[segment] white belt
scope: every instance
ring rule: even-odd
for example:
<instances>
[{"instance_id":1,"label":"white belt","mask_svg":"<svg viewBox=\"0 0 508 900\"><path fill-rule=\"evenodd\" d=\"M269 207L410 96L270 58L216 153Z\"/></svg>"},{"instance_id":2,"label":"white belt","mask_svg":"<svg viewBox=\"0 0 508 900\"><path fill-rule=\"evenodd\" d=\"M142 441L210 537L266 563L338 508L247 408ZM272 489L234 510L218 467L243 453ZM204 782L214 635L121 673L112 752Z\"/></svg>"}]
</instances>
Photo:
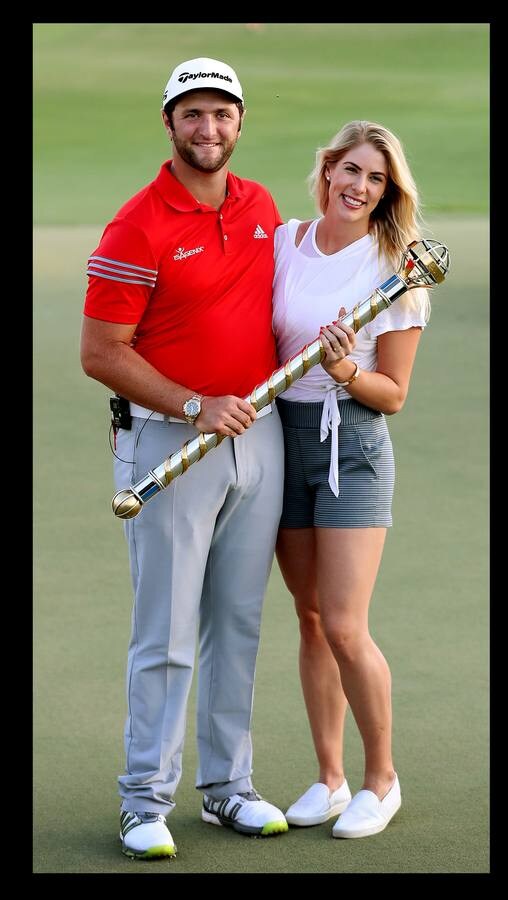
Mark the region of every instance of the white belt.
<instances>
[{"instance_id":1,"label":"white belt","mask_svg":"<svg viewBox=\"0 0 508 900\"><path fill-rule=\"evenodd\" d=\"M165 415L159 412L152 411L130 401L130 410L131 416L147 419L150 418L151 421L163 421L187 424L185 420L186 419ZM260 418L272 412L272 405L270 404L257 412L257 418Z\"/></svg>"},{"instance_id":2,"label":"white belt","mask_svg":"<svg viewBox=\"0 0 508 900\"><path fill-rule=\"evenodd\" d=\"M149 418L153 421L168 421L180 423L185 423L184 419L168 416L158 412L150 410L134 403L130 401L130 410L131 416L147 419Z\"/></svg>"}]
</instances>

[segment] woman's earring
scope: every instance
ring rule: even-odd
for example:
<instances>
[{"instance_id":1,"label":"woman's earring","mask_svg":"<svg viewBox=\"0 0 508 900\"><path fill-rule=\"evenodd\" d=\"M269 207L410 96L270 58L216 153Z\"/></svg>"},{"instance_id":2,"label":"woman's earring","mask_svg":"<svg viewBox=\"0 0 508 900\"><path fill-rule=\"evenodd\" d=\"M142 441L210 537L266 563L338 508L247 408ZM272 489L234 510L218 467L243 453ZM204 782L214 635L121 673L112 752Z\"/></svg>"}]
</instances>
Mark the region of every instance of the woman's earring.
<instances>
[{"instance_id":1,"label":"woman's earring","mask_svg":"<svg viewBox=\"0 0 508 900\"><path fill-rule=\"evenodd\" d=\"M329 174L325 174L327 175L325 176L328 181L330 181L330 176Z\"/></svg>"}]
</instances>

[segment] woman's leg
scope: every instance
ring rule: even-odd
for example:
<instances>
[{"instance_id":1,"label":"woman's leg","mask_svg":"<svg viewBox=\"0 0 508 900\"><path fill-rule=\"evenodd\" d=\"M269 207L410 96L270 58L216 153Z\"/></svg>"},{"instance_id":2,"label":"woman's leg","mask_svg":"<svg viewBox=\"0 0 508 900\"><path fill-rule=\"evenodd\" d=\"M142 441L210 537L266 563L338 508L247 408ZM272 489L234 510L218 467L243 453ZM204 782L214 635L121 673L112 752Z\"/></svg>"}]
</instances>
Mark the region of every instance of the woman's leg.
<instances>
[{"instance_id":1,"label":"woman's leg","mask_svg":"<svg viewBox=\"0 0 508 900\"><path fill-rule=\"evenodd\" d=\"M369 634L368 625L368 609L381 559L386 532L386 528L315 528L316 545L315 562L321 620L328 643L339 666L342 685L363 741L365 753L365 773L364 788L373 791L381 800L391 787L395 776L391 752L391 677L387 662Z\"/></svg>"},{"instance_id":2,"label":"woman's leg","mask_svg":"<svg viewBox=\"0 0 508 900\"><path fill-rule=\"evenodd\" d=\"M343 741L344 721L347 704L341 684L339 670L321 626L317 597L315 530L311 528L280 528L277 543L277 559L288 590L293 595L300 626L300 649L299 660L302 688L315 749L319 764L319 782L326 784L333 791L344 782L343 761Z\"/></svg>"}]
</instances>

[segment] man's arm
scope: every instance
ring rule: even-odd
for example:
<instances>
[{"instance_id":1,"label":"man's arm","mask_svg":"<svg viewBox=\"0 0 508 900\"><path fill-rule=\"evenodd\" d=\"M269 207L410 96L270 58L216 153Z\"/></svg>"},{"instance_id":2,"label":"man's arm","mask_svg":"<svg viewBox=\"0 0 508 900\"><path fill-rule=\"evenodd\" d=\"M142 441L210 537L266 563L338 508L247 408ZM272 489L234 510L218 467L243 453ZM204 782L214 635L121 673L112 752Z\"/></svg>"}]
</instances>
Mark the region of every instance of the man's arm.
<instances>
[{"instance_id":1,"label":"man's arm","mask_svg":"<svg viewBox=\"0 0 508 900\"><path fill-rule=\"evenodd\" d=\"M185 401L194 395L195 391L165 377L135 351L131 345L137 325L118 324L84 316L81 338L81 363L86 374L104 384L118 394L139 405L164 414L183 418L182 408ZM198 430L205 432L215 432L233 437L243 433L257 417L254 407L241 398L232 396L203 398L201 413L194 423Z\"/></svg>"}]
</instances>

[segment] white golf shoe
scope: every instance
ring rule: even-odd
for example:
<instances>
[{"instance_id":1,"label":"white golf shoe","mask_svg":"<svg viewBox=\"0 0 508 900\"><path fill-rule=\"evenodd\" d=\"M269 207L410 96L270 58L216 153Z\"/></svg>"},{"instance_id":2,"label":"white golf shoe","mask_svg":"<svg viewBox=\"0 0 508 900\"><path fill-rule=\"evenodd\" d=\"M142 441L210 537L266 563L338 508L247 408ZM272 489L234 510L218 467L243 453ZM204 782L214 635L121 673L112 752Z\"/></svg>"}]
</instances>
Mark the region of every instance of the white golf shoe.
<instances>
[{"instance_id":1,"label":"white golf shoe","mask_svg":"<svg viewBox=\"0 0 508 900\"><path fill-rule=\"evenodd\" d=\"M251 835L270 836L288 831L288 824L281 810L264 800L255 790L235 794L222 800L217 800L205 794L203 798L203 804L201 816L203 821L211 824L229 826L238 832Z\"/></svg>"},{"instance_id":2,"label":"white golf shoe","mask_svg":"<svg viewBox=\"0 0 508 900\"><path fill-rule=\"evenodd\" d=\"M129 857L135 859L150 859L175 856L177 849L170 832L167 827L165 817L161 814L146 812L137 813L122 811L120 817L121 828L120 833L120 838L122 842L122 852Z\"/></svg>"}]
</instances>

